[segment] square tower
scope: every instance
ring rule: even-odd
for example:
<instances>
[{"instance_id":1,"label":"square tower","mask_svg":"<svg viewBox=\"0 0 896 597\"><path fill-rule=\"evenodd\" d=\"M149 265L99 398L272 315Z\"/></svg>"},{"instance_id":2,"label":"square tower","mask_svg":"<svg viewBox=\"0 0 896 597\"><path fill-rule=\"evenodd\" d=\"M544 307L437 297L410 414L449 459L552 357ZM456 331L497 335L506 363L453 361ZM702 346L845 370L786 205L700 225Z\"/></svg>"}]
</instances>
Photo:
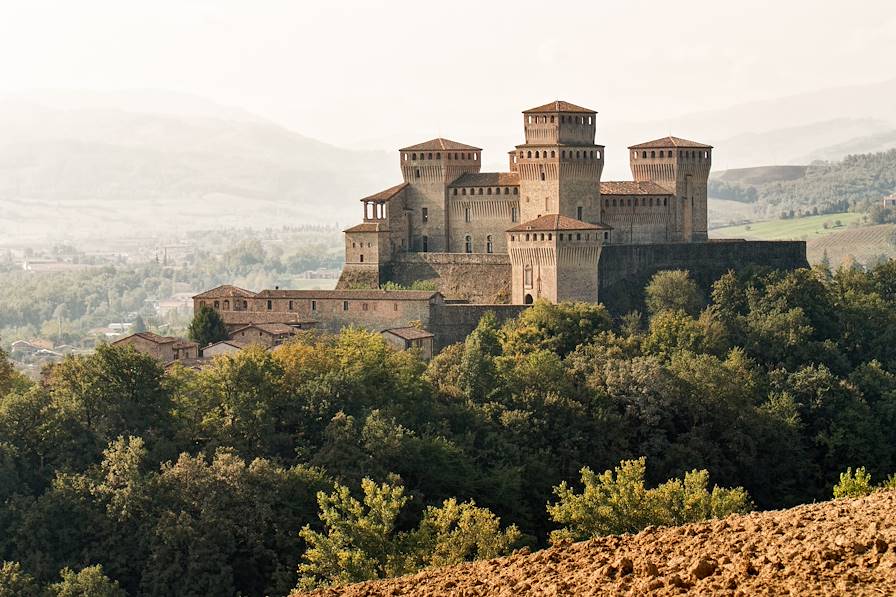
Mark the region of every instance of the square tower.
<instances>
[{"instance_id":1,"label":"square tower","mask_svg":"<svg viewBox=\"0 0 896 597\"><path fill-rule=\"evenodd\" d=\"M551 214L524 223L507 230L507 239L512 271L511 288L513 304L530 304L539 299L544 299L554 303L562 301L597 301L598 287L598 263L602 245L609 236L609 227L587 223L557 214Z\"/></svg>"},{"instance_id":2,"label":"square tower","mask_svg":"<svg viewBox=\"0 0 896 597\"><path fill-rule=\"evenodd\" d=\"M525 143L517 146L515 166L520 178L520 214L523 221L536 219L545 214L559 214L593 224L601 222L601 208L599 192L600 179L604 162L604 147L594 143L596 131L596 111L558 100L523 112Z\"/></svg>"},{"instance_id":3,"label":"square tower","mask_svg":"<svg viewBox=\"0 0 896 597\"><path fill-rule=\"evenodd\" d=\"M674 208L671 212L678 237L685 241L701 241L707 239L707 187L712 157L712 146L676 137L671 136L629 147L631 170L635 181L642 182L648 181L656 183L668 189L673 195L672 199Z\"/></svg>"}]
</instances>

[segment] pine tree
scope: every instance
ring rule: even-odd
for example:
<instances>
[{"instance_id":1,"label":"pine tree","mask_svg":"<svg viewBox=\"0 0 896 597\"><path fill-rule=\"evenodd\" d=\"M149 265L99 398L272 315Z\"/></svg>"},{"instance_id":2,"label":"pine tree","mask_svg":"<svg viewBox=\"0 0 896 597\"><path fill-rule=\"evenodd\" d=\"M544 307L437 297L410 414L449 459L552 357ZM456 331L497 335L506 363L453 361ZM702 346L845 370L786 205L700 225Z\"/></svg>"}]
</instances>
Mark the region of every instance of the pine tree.
<instances>
[{"instance_id":1,"label":"pine tree","mask_svg":"<svg viewBox=\"0 0 896 597\"><path fill-rule=\"evenodd\" d=\"M219 313L213 309L207 306L201 306L195 314L193 319L189 326L188 331L190 339L198 343L202 347L228 338L226 327Z\"/></svg>"}]
</instances>

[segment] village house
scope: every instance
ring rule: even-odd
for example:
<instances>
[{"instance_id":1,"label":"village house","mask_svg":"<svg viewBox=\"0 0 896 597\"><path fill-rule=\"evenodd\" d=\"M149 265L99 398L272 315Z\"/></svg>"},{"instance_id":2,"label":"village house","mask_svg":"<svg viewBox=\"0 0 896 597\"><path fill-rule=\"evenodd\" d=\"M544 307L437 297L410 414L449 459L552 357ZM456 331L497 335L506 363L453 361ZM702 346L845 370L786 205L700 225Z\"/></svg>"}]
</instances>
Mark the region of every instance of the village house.
<instances>
[{"instance_id":1,"label":"village house","mask_svg":"<svg viewBox=\"0 0 896 597\"><path fill-rule=\"evenodd\" d=\"M178 338L167 336L161 336L152 332L139 332L112 342L112 346L130 346L139 352L150 355L164 363L169 363L173 361L180 361L193 360L199 357L199 348L198 343Z\"/></svg>"}]
</instances>

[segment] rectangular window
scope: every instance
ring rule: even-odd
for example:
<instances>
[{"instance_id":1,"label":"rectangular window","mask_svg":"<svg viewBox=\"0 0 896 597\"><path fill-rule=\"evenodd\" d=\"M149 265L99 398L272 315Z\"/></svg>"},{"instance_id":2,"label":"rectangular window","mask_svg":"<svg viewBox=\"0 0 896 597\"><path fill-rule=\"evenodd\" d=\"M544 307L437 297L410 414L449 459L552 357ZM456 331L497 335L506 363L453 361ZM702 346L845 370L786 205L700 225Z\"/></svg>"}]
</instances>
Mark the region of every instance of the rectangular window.
<instances>
[{"instance_id":1,"label":"rectangular window","mask_svg":"<svg viewBox=\"0 0 896 597\"><path fill-rule=\"evenodd\" d=\"M421 216L423 224L428 222L428 208L423 207L421 211Z\"/></svg>"},{"instance_id":2,"label":"rectangular window","mask_svg":"<svg viewBox=\"0 0 896 597\"><path fill-rule=\"evenodd\" d=\"M362 305L362 309L363 311L367 311L368 309L368 303L363 303Z\"/></svg>"},{"instance_id":3,"label":"rectangular window","mask_svg":"<svg viewBox=\"0 0 896 597\"><path fill-rule=\"evenodd\" d=\"M578 206L577 209L577 218L578 220L582 220L583 218L583 208L582 206Z\"/></svg>"},{"instance_id":4,"label":"rectangular window","mask_svg":"<svg viewBox=\"0 0 896 597\"><path fill-rule=\"evenodd\" d=\"M469 223L470 221L471 223L471 211L469 207L466 207L464 211L465 222Z\"/></svg>"},{"instance_id":5,"label":"rectangular window","mask_svg":"<svg viewBox=\"0 0 896 597\"><path fill-rule=\"evenodd\" d=\"M343 311L348 311L349 309L349 301L343 301Z\"/></svg>"},{"instance_id":6,"label":"rectangular window","mask_svg":"<svg viewBox=\"0 0 896 597\"><path fill-rule=\"evenodd\" d=\"M294 304L292 300L290 300L288 304L288 310L290 311L294 310Z\"/></svg>"},{"instance_id":7,"label":"rectangular window","mask_svg":"<svg viewBox=\"0 0 896 597\"><path fill-rule=\"evenodd\" d=\"M393 303L393 311L398 311L398 303L396 302L397 303Z\"/></svg>"},{"instance_id":8,"label":"rectangular window","mask_svg":"<svg viewBox=\"0 0 896 597\"><path fill-rule=\"evenodd\" d=\"M514 208L511 208L511 221L513 222L517 222L518 220L518 210L516 207L512 207Z\"/></svg>"},{"instance_id":9,"label":"rectangular window","mask_svg":"<svg viewBox=\"0 0 896 597\"><path fill-rule=\"evenodd\" d=\"M267 300L267 310L272 310L272 300Z\"/></svg>"},{"instance_id":10,"label":"rectangular window","mask_svg":"<svg viewBox=\"0 0 896 597\"><path fill-rule=\"evenodd\" d=\"M316 300L311 300L311 311L315 312L316 310L317 312L317 305Z\"/></svg>"}]
</instances>

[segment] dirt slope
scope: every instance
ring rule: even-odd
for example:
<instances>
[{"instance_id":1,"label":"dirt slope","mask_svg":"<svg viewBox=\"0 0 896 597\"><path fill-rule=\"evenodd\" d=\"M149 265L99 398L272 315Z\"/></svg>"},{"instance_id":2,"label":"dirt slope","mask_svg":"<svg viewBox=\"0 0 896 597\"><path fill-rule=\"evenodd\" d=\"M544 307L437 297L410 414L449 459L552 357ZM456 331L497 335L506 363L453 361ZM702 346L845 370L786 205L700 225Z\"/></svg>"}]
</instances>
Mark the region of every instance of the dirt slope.
<instances>
[{"instance_id":1,"label":"dirt slope","mask_svg":"<svg viewBox=\"0 0 896 597\"><path fill-rule=\"evenodd\" d=\"M622 595L853 595L896 595L896 492L891 491L860 499L828 502L781 511L764 512L672 528L648 529L636 535L606 537L526 554L421 572L417 575L320 591L317 596L411 596Z\"/></svg>"}]
</instances>

